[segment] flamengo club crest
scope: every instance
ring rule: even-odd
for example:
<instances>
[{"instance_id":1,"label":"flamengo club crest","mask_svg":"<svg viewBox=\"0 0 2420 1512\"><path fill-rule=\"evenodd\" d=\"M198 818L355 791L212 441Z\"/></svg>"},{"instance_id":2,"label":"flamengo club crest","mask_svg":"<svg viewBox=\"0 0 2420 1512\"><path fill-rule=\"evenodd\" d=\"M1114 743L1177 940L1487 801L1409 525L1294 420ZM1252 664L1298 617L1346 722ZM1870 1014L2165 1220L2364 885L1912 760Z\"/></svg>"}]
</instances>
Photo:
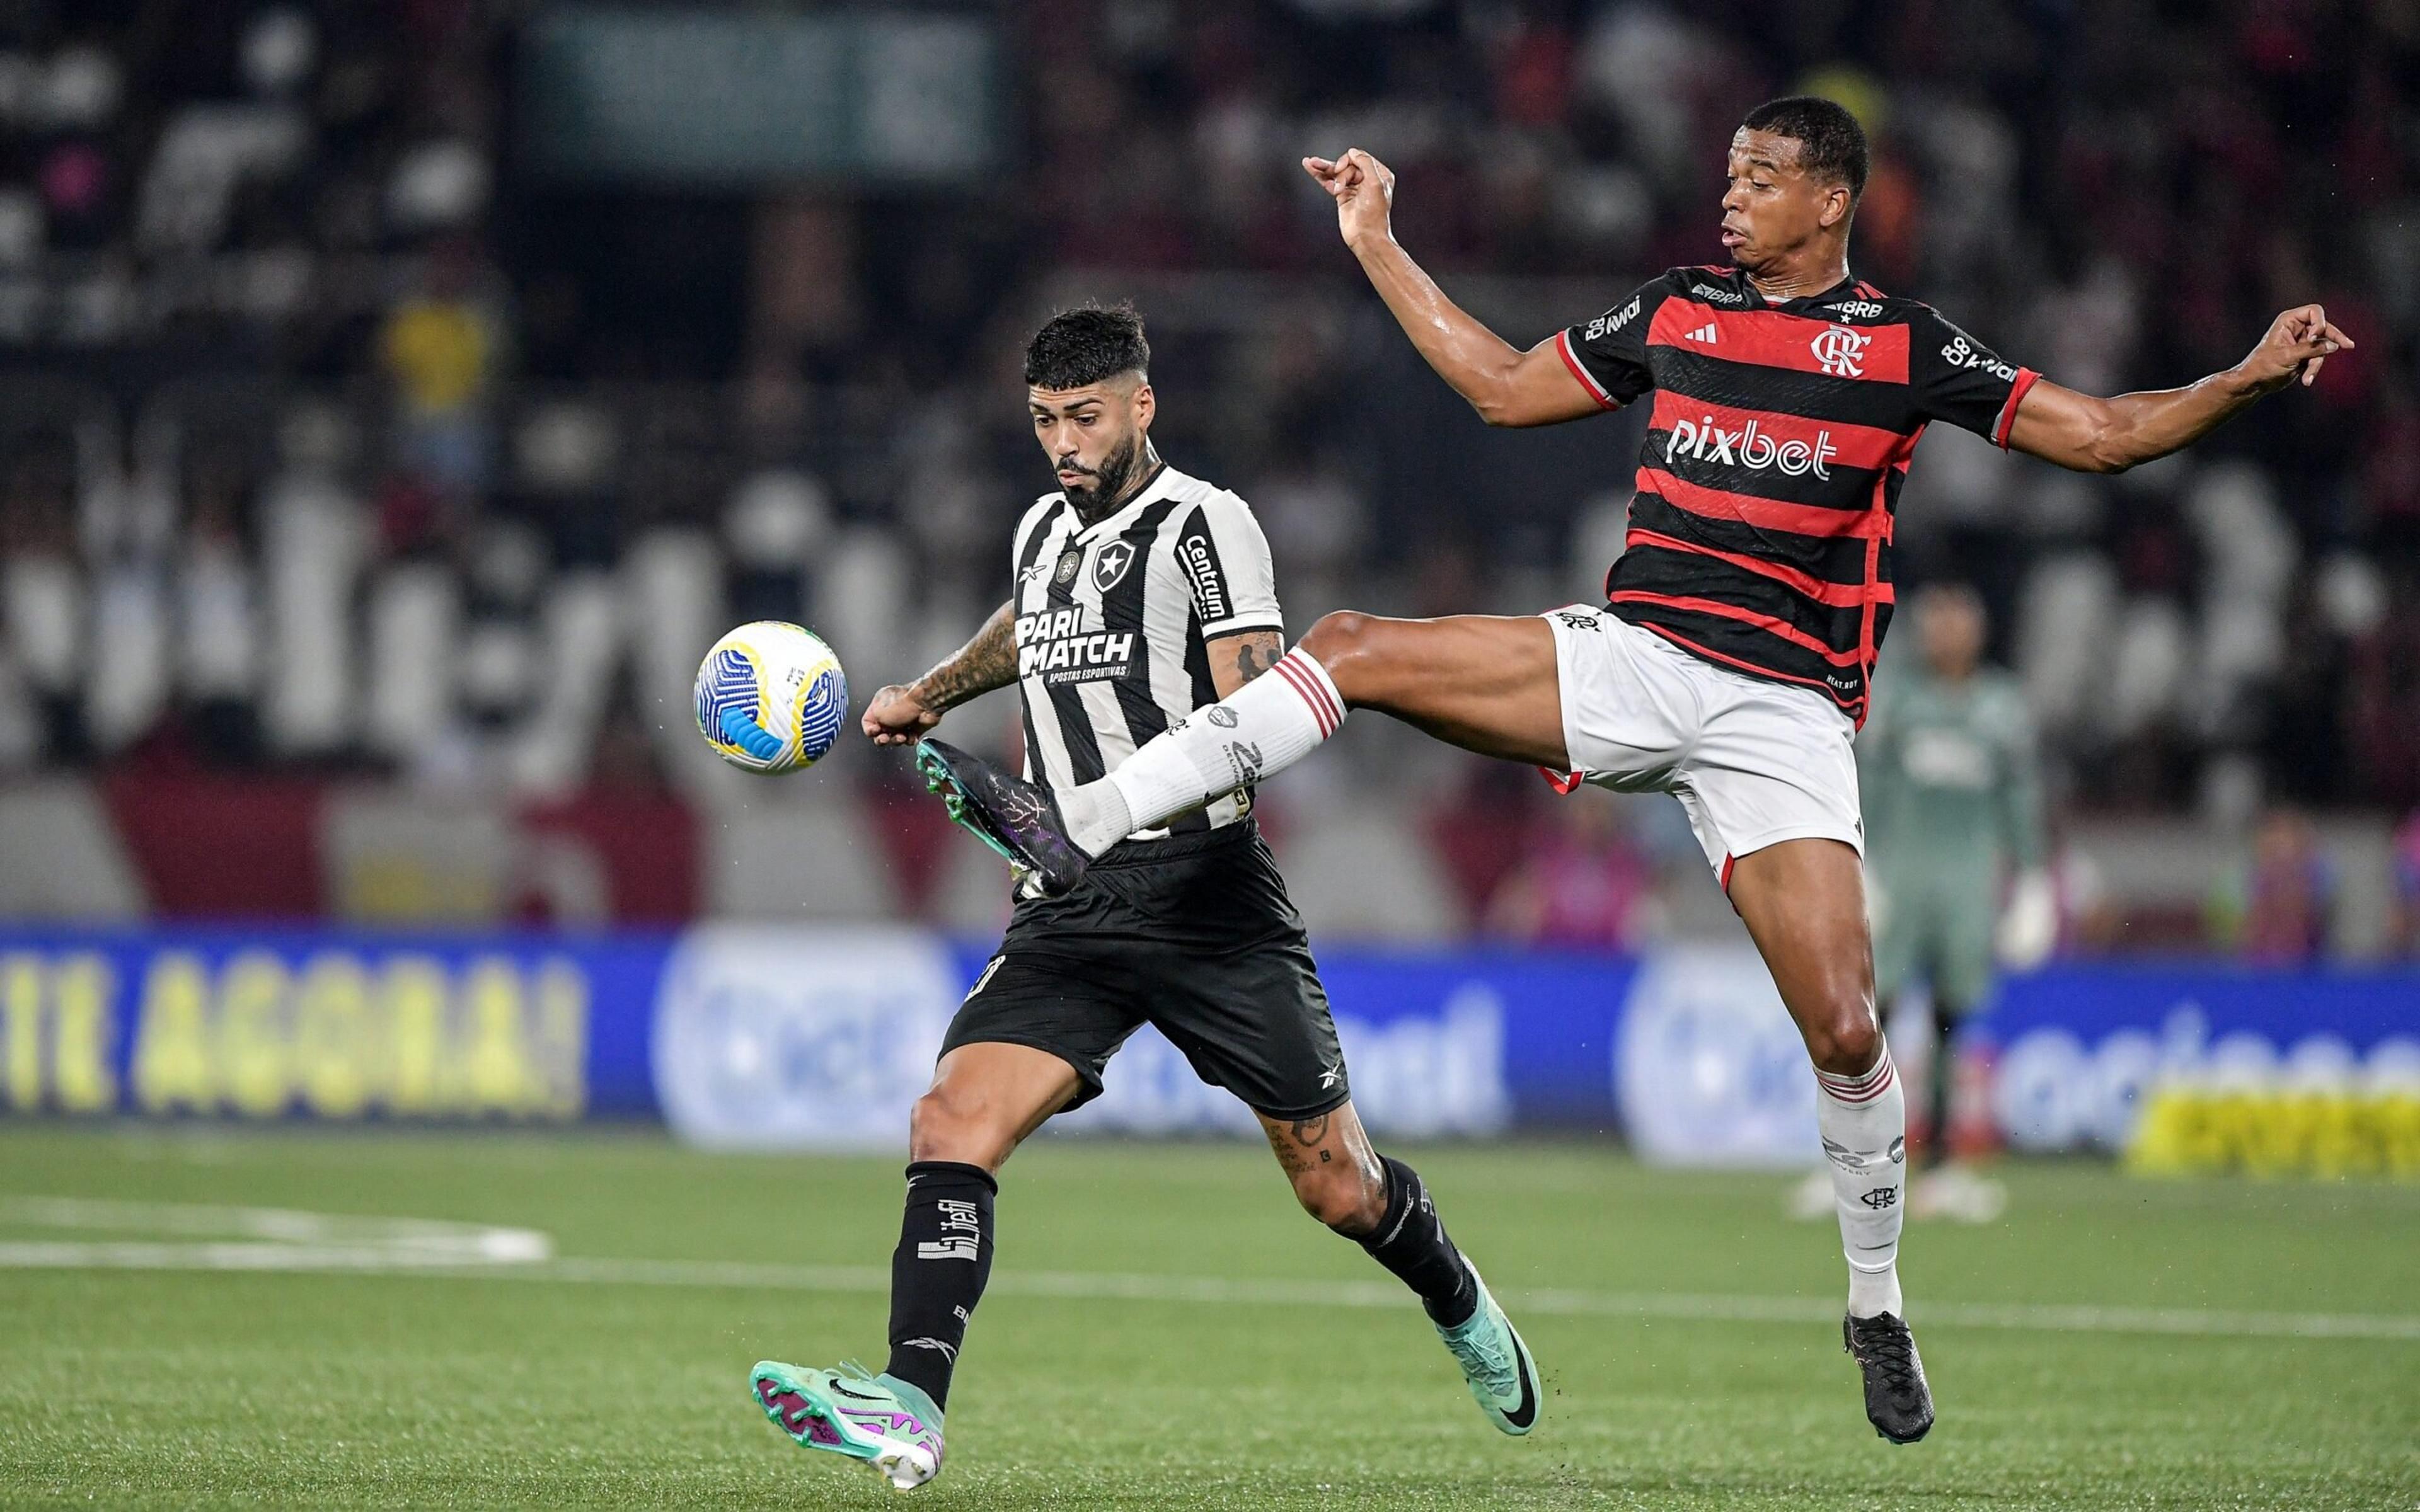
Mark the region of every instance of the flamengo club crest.
<instances>
[{"instance_id":1,"label":"flamengo club crest","mask_svg":"<svg viewBox=\"0 0 2420 1512\"><path fill-rule=\"evenodd\" d=\"M1873 338L1870 332L1863 332L1843 325L1830 326L1811 341L1810 349L1825 373L1836 377L1855 378L1862 377L1861 363L1863 351Z\"/></svg>"}]
</instances>

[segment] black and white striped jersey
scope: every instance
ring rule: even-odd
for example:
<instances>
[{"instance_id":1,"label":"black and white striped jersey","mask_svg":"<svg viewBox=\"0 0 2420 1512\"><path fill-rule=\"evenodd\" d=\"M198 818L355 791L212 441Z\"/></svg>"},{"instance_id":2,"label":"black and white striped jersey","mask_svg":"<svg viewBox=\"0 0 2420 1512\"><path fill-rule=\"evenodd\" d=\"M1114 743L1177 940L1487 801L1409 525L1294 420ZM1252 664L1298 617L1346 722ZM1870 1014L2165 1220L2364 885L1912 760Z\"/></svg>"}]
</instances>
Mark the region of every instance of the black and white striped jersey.
<instances>
[{"instance_id":1,"label":"black and white striped jersey","mask_svg":"<svg viewBox=\"0 0 2420 1512\"><path fill-rule=\"evenodd\" d=\"M1247 630L1283 630L1268 545L1248 505L1234 494L1163 465L1147 485L1113 515L1085 528L1062 492L1044 496L1025 514L1014 536L1016 634L1025 723L1028 778L1062 789L1098 779L1173 722L1218 700L1206 642ZM1151 834L1203 830L1236 822L1250 810L1249 792L1225 797Z\"/></svg>"}]
</instances>

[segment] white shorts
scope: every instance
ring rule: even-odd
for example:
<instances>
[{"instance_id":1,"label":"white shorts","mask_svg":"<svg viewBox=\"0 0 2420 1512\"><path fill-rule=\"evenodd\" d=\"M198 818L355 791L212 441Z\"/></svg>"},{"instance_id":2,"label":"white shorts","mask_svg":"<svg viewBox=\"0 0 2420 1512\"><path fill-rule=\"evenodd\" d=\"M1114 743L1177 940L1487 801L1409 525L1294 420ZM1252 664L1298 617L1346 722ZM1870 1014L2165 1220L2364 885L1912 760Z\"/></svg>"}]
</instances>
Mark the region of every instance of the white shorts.
<instances>
[{"instance_id":1,"label":"white shorts","mask_svg":"<svg viewBox=\"0 0 2420 1512\"><path fill-rule=\"evenodd\" d=\"M1622 792L1668 791L1679 797L1700 846L1727 891L1735 859L1784 841L1807 838L1836 839L1864 854L1852 719L1820 693L1737 672L1701 659L1599 607L1575 606L1545 614L1555 637L1564 737L1575 774L1593 784Z\"/></svg>"}]
</instances>

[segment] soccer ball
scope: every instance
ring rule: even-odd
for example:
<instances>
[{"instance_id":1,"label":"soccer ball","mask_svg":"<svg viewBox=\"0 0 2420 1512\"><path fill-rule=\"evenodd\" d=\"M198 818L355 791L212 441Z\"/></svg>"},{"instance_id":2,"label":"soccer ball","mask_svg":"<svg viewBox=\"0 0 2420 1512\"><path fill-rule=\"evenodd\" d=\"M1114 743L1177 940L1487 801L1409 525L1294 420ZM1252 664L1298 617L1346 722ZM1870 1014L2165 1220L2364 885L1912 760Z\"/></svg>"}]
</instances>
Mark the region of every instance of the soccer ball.
<instances>
[{"instance_id":1,"label":"soccer ball","mask_svg":"<svg viewBox=\"0 0 2420 1512\"><path fill-rule=\"evenodd\" d=\"M696 717L700 732L718 754L734 764L757 773L781 773L803 769L826 754L836 742L848 706L845 675L834 653L820 638L796 625L762 620L741 625L720 639L705 656L695 683Z\"/></svg>"}]
</instances>

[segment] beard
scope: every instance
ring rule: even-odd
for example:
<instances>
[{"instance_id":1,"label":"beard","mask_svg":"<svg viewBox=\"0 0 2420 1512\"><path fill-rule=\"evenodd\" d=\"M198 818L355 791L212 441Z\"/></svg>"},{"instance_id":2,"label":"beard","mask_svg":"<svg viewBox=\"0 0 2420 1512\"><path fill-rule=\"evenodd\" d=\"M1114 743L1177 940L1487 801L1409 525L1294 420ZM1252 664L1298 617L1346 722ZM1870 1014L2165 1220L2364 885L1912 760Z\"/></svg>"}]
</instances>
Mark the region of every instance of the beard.
<instances>
[{"instance_id":1,"label":"beard","mask_svg":"<svg viewBox=\"0 0 2420 1512\"><path fill-rule=\"evenodd\" d=\"M1139 432L1123 447L1110 453L1096 470L1084 470L1092 475L1089 484L1065 486L1064 492L1078 517L1089 524L1107 516L1125 494L1140 468L1143 453L1143 438Z\"/></svg>"}]
</instances>

